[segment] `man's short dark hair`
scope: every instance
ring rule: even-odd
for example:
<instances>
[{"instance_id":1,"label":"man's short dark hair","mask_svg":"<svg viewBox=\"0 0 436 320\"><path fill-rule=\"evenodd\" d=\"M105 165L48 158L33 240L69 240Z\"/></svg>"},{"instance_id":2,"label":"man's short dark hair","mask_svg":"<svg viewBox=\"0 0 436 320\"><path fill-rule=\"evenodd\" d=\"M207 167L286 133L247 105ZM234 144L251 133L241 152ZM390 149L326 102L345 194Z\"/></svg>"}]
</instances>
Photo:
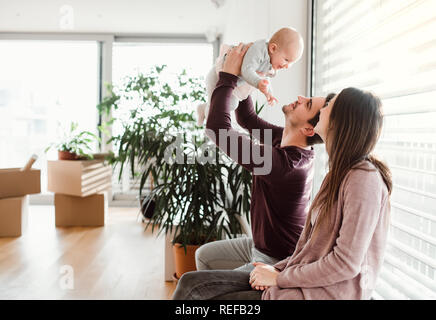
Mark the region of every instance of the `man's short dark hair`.
<instances>
[{"instance_id":1,"label":"man's short dark hair","mask_svg":"<svg viewBox=\"0 0 436 320\"><path fill-rule=\"evenodd\" d=\"M315 134L315 135L311 137L307 137L307 145L310 146L318 144L322 144L323 142L322 138L317 134ZM319 121L320 113L319 111L313 118L308 121L313 127L315 127ZM323 108L327 106L327 105L336 95L335 93L331 93L327 95L325 103L323 107Z\"/></svg>"}]
</instances>

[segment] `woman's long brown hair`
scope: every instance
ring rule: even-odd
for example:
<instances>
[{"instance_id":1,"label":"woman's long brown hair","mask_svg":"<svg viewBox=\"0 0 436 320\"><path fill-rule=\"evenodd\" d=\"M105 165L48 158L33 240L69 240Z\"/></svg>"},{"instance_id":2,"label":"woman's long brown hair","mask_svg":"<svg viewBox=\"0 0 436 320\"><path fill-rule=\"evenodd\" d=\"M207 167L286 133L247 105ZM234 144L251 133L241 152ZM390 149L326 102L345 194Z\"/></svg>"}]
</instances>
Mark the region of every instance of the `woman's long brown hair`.
<instances>
[{"instance_id":1,"label":"woman's long brown hair","mask_svg":"<svg viewBox=\"0 0 436 320\"><path fill-rule=\"evenodd\" d=\"M383 121L382 105L380 99L371 93L354 88L346 88L337 97L331 110L326 145L329 155L329 171L326 176L319 191L312 204L308 220L309 222L314 209L318 210L318 214L313 233L316 234L319 227L327 223L327 226L333 222L331 216L332 209L338 198L340 186L348 172L352 169L360 169L356 165L365 159L371 162L377 169L380 173L386 185L390 196L392 189L392 182L391 173L387 165L371 154L374 149L382 131Z\"/></svg>"}]
</instances>

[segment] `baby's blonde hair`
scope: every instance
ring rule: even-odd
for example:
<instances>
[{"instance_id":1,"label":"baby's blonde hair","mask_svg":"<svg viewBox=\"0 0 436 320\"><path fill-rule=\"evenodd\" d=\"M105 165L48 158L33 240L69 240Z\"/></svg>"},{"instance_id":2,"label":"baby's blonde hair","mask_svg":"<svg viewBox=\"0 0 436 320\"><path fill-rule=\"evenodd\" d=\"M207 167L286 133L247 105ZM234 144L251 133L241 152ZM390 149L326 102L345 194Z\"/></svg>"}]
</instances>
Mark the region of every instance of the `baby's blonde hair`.
<instances>
[{"instance_id":1,"label":"baby's blonde hair","mask_svg":"<svg viewBox=\"0 0 436 320\"><path fill-rule=\"evenodd\" d=\"M293 28L289 27L283 27L273 34L269 42L274 43L280 48L285 48L292 45L294 49L298 51L298 57L302 57L301 56L304 50L304 41L302 37L298 32L298 31Z\"/></svg>"}]
</instances>

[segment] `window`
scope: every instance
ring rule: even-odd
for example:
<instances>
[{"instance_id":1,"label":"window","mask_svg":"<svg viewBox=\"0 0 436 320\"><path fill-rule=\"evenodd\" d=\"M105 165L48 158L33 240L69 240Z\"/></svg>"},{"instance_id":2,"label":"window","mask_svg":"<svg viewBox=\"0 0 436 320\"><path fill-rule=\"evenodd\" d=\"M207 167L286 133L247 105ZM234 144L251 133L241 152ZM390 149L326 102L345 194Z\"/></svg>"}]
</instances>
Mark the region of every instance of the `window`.
<instances>
[{"instance_id":1,"label":"window","mask_svg":"<svg viewBox=\"0 0 436 320\"><path fill-rule=\"evenodd\" d=\"M395 299L427 299L436 297L436 35L436 2L432 0L351 0L347 1L331 0L314 0L312 95L324 95L330 92L338 93L344 88L353 86L376 93L384 101L385 123L383 135L375 152L390 165L393 175L394 189L391 201L391 228L384 266L376 288L376 298ZM327 158L325 152L317 161L315 192L317 191L325 173L325 162Z\"/></svg>"},{"instance_id":2,"label":"window","mask_svg":"<svg viewBox=\"0 0 436 320\"><path fill-rule=\"evenodd\" d=\"M0 167L18 167L24 165L33 153L38 154L39 158L35 166L42 169L41 181L42 193L46 192L46 159L57 159L56 150L52 150L47 155L43 152L49 144L58 140L63 130L68 127L72 121L77 121L79 125L79 130L86 130L97 133L98 116L96 106L98 102L99 84L99 56L98 43L94 41L73 41L7 40L0 40Z\"/></svg>"},{"instance_id":3,"label":"window","mask_svg":"<svg viewBox=\"0 0 436 320\"><path fill-rule=\"evenodd\" d=\"M169 71L175 73L180 73L184 68L190 77L205 77L213 64L213 45L208 43L190 43L186 42L178 43L171 43L119 42L115 42L113 48L112 73L112 81L114 86L122 85L124 79L128 76L132 76L141 72L146 73L154 66L166 65ZM118 180L118 167L114 170L113 187L114 199L119 200L126 200L133 199L139 194L138 190L139 186L137 179L132 179L128 170L123 171L124 176L120 184ZM112 134L116 135L120 133L121 127L120 123L114 122L112 129ZM128 111L121 106L114 114L115 117L121 117ZM195 110L196 106L192 106L192 110Z\"/></svg>"}]
</instances>

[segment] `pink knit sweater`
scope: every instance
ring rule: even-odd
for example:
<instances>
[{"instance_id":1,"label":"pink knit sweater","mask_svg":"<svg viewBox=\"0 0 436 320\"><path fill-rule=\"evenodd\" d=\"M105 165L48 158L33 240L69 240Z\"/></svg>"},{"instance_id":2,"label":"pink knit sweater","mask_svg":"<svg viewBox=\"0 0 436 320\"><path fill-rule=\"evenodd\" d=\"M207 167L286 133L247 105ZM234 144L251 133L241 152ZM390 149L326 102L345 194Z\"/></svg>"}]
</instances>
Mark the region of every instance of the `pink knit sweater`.
<instances>
[{"instance_id":1,"label":"pink knit sweater","mask_svg":"<svg viewBox=\"0 0 436 320\"><path fill-rule=\"evenodd\" d=\"M293 255L275 265L277 269L281 271L277 279L278 286L271 287L263 292L262 299L369 299L374 288L383 260L389 226L390 205L388 191L378 170L368 160L360 163L359 168L370 170L353 169L346 176L340 188L338 199L333 208L333 228L320 229L315 241L310 242L313 230L309 218L306 223Z\"/></svg>"}]
</instances>

